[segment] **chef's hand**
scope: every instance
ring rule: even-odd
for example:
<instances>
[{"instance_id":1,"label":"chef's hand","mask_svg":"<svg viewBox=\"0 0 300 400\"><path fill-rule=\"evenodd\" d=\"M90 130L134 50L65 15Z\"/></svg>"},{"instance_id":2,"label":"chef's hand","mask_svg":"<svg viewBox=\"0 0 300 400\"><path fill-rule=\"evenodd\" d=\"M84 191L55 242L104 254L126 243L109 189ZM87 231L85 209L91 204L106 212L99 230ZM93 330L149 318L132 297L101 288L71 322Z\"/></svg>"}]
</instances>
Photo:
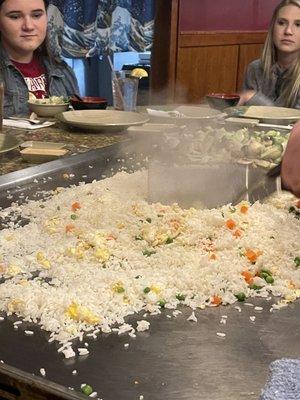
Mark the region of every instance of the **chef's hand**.
<instances>
[{"instance_id":1,"label":"chef's hand","mask_svg":"<svg viewBox=\"0 0 300 400\"><path fill-rule=\"evenodd\" d=\"M240 97L240 99L238 105L241 106L248 102L255 94L256 92L253 90L246 90L239 93Z\"/></svg>"},{"instance_id":2,"label":"chef's hand","mask_svg":"<svg viewBox=\"0 0 300 400\"><path fill-rule=\"evenodd\" d=\"M296 124L295 124L290 135L288 143L283 157L281 171L281 175L283 187L289 190L298 197L300 197L300 121Z\"/></svg>"}]
</instances>

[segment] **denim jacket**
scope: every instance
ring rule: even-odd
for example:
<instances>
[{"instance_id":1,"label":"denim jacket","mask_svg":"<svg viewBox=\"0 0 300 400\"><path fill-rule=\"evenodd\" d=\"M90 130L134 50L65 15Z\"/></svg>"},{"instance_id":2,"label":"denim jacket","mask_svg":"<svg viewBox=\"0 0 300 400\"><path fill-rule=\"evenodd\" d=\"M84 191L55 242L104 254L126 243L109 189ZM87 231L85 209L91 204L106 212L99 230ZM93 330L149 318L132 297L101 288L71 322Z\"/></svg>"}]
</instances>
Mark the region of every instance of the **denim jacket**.
<instances>
[{"instance_id":1,"label":"denim jacket","mask_svg":"<svg viewBox=\"0 0 300 400\"><path fill-rule=\"evenodd\" d=\"M282 86L284 82L286 71L281 69L278 65L274 65L273 72L272 76L266 81L264 77L262 65L260 59L252 61L249 65L247 69L245 78L242 89L245 90L253 90L257 93L244 105L255 105L278 106L285 107L286 100L282 92ZM296 97L294 104L292 104L292 108L300 108L300 90Z\"/></svg>"},{"instance_id":2,"label":"denim jacket","mask_svg":"<svg viewBox=\"0 0 300 400\"><path fill-rule=\"evenodd\" d=\"M0 43L0 78L4 83L4 117L8 117L14 115L28 115L29 111L27 103L29 94L25 80L20 72L11 61L2 45ZM69 96L75 93L79 94L78 84L74 72L66 63L62 61L58 63L51 63L47 57L42 57L42 62L45 67L48 85L49 96Z\"/></svg>"}]
</instances>

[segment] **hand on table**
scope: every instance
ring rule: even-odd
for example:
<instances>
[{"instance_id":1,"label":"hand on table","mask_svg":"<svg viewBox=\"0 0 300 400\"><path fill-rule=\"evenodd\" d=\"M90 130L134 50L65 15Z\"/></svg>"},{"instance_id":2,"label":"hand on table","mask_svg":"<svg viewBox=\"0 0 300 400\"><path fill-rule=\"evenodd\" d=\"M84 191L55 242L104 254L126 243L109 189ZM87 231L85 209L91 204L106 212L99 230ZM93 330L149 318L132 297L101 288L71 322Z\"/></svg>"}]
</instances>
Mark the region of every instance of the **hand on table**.
<instances>
[{"instance_id":1,"label":"hand on table","mask_svg":"<svg viewBox=\"0 0 300 400\"><path fill-rule=\"evenodd\" d=\"M253 90L246 90L239 93L240 97L240 99L238 105L239 106L241 106L248 102L255 94L256 92Z\"/></svg>"}]
</instances>

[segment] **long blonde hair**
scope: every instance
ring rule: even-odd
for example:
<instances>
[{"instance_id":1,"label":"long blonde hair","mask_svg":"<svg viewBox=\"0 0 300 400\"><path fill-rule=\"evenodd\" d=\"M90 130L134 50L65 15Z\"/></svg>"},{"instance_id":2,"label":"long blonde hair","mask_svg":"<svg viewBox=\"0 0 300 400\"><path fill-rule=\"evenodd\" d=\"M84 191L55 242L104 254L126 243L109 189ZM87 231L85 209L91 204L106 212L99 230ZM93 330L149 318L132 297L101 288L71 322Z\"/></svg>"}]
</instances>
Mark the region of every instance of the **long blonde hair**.
<instances>
[{"instance_id":1,"label":"long blonde hair","mask_svg":"<svg viewBox=\"0 0 300 400\"><path fill-rule=\"evenodd\" d=\"M278 4L273 13L265 43L263 48L261 60L264 73L264 78L265 82L269 80L271 75L272 77L273 68L277 61L277 51L273 39L274 26L276 22L278 15L280 9L286 6L290 5L294 5L300 9L300 0L284 0ZM283 96L286 100L285 106L292 107L296 100L297 95L300 89L300 53L297 60L297 61L289 68L286 77L283 88Z\"/></svg>"}]
</instances>

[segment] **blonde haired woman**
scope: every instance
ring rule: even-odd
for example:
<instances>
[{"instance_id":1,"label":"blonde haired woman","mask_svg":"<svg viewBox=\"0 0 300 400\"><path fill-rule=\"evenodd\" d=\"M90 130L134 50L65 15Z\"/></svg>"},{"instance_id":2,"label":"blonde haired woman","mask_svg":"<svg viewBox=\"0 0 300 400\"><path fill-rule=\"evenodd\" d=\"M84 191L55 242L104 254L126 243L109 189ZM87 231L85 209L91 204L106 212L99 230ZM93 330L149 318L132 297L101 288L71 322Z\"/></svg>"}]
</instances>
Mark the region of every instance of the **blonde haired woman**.
<instances>
[{"instance_id":1,"label":"blonde haired woman","mask_svg":"<svg viewBox=\"0 0 300 400\"><path fill-rule=\"evenodd\" d=\"M272 18L263 50L261 58L250 63L247 69L246 75L241 94L240 105L268 105L297 108L300 108L300 0L282 0L275 9Z\"/></svg>"}]
</instances>

